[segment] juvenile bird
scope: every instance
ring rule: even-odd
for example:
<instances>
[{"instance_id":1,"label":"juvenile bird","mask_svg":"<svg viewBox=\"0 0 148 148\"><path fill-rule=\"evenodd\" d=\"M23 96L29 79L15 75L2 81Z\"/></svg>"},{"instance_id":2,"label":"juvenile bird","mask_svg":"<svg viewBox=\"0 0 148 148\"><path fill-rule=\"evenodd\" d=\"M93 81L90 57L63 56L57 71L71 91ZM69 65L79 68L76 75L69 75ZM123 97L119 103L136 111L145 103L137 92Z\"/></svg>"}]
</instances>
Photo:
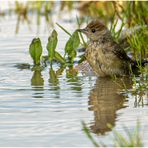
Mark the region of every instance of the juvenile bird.
<instances>
[{"instance_id":1,"label":"juvenile bird","mask_svg":"<svg viewBox=\"0 0 148 148\"><path fill-rule=\"evenodd\" d=\"M109 30L104 24L97 20L94 20L87 25L86 28L82 29L79 29L77 30L85 34L90 40L90 41L87 48L85 52L85 56L88 62L96 75L102 77L114 75L119 76L127 75L130 74L130 69L135 66L135 62L129 57L127 55L122 46L116 42L114 40Z\"/></svg>"}]
</instances>

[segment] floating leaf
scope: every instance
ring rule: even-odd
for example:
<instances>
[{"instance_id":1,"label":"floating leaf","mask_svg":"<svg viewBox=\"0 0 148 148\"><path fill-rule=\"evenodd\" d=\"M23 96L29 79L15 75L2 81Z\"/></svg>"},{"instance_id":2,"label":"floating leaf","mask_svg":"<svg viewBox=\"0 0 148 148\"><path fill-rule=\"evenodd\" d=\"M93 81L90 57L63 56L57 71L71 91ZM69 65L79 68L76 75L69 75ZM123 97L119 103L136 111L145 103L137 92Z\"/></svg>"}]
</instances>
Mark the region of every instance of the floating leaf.
<instances>
[{"instance_id":1,"label":"floating leaf","mask_svg":"<svg viewBox=\"0 0 148 148\"><path fill-rule=\"evenodd\" d=\"M66 62L64 58L57 52L55 50L55 59L61 63L61 64L65 64Z\"/></svg>"},{"instance_id":2,"label":"floating leaf","mask_svg":"<svg viewBox=\"0 0 148 148\"><path fill-rule=\"evenodd\" d=\"M35 38L31 41L33 42L31 43L29 48L29 52L33 60L35 65L40 65L40 58L42 54L42 47L41 42L39 38Z\"/></svg>"},{"instance_id":3,"label":"floating leaf","mask_svg":"<svg viewBox=\"0 0 148 148\"><path fill-rule=\"evenodd\" d=\"M55 54L55 47L56 49L58 39L57 38L57 32L54 30L53 30L51 35L48 39L47 47L49 59L50 62L52 62Z\"/></svg>"}]
</instances>

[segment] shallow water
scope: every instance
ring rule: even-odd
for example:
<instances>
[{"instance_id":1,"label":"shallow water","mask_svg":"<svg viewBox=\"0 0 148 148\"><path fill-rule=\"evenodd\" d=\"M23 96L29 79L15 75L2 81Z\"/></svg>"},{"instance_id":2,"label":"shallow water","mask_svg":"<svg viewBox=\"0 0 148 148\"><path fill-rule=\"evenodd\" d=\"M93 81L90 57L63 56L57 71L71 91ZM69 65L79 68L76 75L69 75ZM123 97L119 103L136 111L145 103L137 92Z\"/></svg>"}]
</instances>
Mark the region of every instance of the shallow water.
<instances>
[{"instance_id":1,"label":"shallow water","mask_svg":"<svg viewBox=\"0 0 148 148\"><path fill-rule=\"evenodd\" d=\"M98 139L106 144L112 144L112 131L108 128L106 124L109 123L117 130L122 133L123 131L123 125L125 125L132 130L135 126L138 118L140 120L142 128L145 146L148 145L148 128L147 124L148 120L148 98L146 92L143 95L143 105L141 102L136 105L135 100L135 96L130 93L123 92L124 87L118 86L122 84L121 80L117 83L109 79L98 79L94 76L87 76L80 74L77 76L69 77L65 72L56 79L56 81L52 81L49 74L50 68L49 66L41 72L36 72L26 69L22 70L16 67L17 64L26 63L32 64L32 61L28 52L29 45L33 37L39 36L40 37L46 53L46 46L48 35L48 31L43 23L40 28L40 33L36 34L37 29L36 25L32 26L32 31L30 32L25 24L20 27L20 33L17 35L14 34L16 21L15 17L10 18L5 18L5 20L0 22L0 70L0 139L0 146L80 146L92 146L92 144L83 131L81 122L84 121L91 130L95 139ZM68 37L63 31L57 27L59 41L57 49L63 54L63 50ZM63 26L65 25L72 32L77 26L73 23L59 21ZM134 88L129 79L128 78L123 80L128 89ZM50 27L49 32L52 31Z\"/></svg>"}]
</instances>

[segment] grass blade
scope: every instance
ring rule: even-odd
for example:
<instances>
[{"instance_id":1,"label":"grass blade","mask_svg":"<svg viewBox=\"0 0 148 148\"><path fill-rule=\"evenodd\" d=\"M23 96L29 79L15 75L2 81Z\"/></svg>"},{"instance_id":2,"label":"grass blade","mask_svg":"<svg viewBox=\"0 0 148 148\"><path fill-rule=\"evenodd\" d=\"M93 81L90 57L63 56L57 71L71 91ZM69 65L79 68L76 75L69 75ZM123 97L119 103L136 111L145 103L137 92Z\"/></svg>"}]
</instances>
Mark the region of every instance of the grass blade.
<instances>
[{"instance_id":1,"label":"grass blade","mask_svg":"<svg viewBox=\"0 0 148 148\"><path fill-rule=\"evenodd\" d=\"M57 26L59 27L66 33L70 36L72 36L65 28L60 25L61 24L56 23Z\"/></svg>"}]
</instances>

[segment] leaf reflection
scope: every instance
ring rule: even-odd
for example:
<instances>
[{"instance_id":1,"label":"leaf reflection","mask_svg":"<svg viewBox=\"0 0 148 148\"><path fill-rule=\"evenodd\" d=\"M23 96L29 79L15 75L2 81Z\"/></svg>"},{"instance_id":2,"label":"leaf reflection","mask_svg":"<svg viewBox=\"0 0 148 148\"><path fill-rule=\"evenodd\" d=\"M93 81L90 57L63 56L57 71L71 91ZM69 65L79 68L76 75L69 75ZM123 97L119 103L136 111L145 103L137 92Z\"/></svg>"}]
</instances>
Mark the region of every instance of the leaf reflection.
<instances>
[{"instance_id":1,"label":"leaf reflection","mask_svg":"<svg viewBox=\"0 0 148 148\"><path fill-rule=\"evenodd\" d=\"M44 87L43 89L44 83L44 79L42 77L41 71L39 70L35 70L31 79L31 85L34 91L35 91L33 95L34 98L43 98L43 97L44 92L43 94Z\"/></svg>"},{"instance_id":2,"label":"leaf reflection","mask_svg":"<svg viewBox=\"0 0 148 148\"><path fill-rule=\"evenodd\" d=\"M51 89L54 90L59 90L60 89L59 85L59 81L58 76L57 76L55 71L54 71L52 67L49 69L49 78L48 83L49 81L49 86L51 86Z\"/></svg>"},{"instance_id":3,"label":"leaf reflection","mask_svg":"<svg viewBox=\"0 0 148 148\"><path fill-rule=\"evenodd\" d=\"M80 85L82 85L80 81L80 78L76 75L78 74L77 70L73 68L70 68L66 70L66 77L68 80L67 81L70 86L71 84L71 90L77 91L81 92L82 90L82 86Z\"/></svg>"}]
</instances>

